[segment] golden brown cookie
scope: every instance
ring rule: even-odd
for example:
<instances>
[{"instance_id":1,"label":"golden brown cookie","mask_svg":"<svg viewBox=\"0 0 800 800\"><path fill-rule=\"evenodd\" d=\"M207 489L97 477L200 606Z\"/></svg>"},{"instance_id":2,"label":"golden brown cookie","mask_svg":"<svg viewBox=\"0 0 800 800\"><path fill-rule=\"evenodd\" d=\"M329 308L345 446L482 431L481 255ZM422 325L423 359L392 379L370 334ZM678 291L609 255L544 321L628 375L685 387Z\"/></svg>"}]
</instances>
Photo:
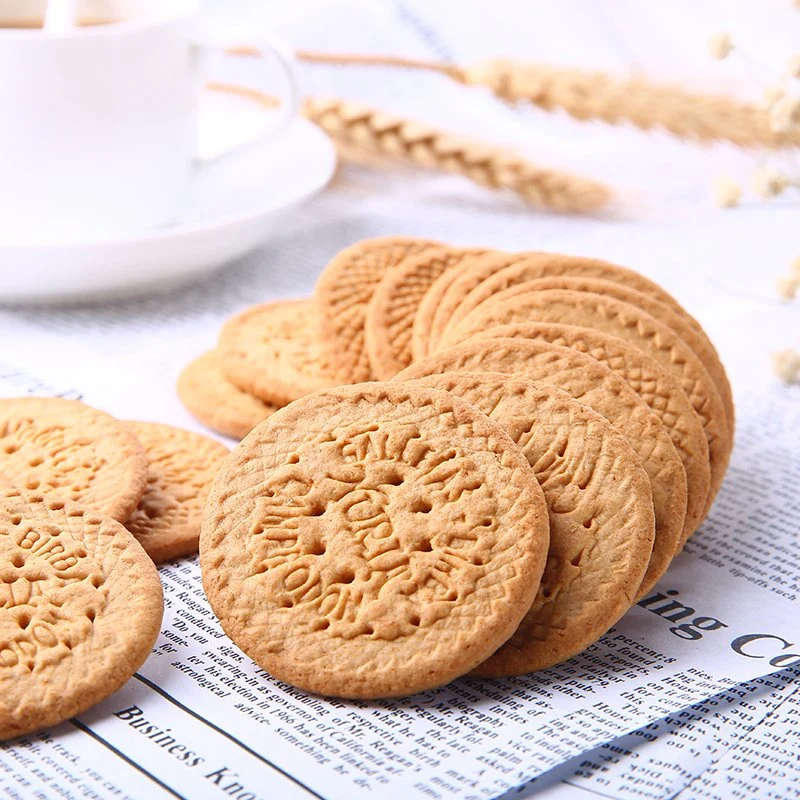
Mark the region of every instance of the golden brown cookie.
<instances>
[{"instance_id":1,"label":"golden brown cookie","mask_svg":"<svg viewBox=\"0 0 800 800\"><path fill-rule=\"evenodd\" d=\"M450 269L459 268L486 253L486 250L443 247L432 247L403 261L394 269L387 272L376 289L367 307L364 331L366 348L373 377L380 381L389 378L412 362L411 335L415 316L421 300L436 278Z\"/></svg>"},{"instance_id":2,"label":"golden brown cookie","mask_svg":"<svg viewBox=\"0 0 800 800\"><path fill-rule=\"evenodd\" d=\"M729 436L733 438L734 409L731 388L724 368L714 347L703 330L696 327L697 323L685 312L679 311L649 295L618 282L596 278L561 275L527 281L514 285L492 296L493 301L500 302L531 291L558 289L588 292L612 297L640 308L673 330L697 356L716 386L724 403ZM501 277L502 272L494 277Z\"/></svg>"},{"instance_id":3,"label":"golden brown cookie","mask_svg":"<svg viewBox=\"0 0 800 800\"><path fill-rule=\"evenodd\" d=\"M365 345L364 326L368 306L377 287L385 275L407 258L437 245L433 242L405 237L384 237L360 241L341 251L325 268L318 280L313 294L319 321L319 333L324 350L338 383L352 383L369 380L373 377Z\"/></svg>"},{"instance_id":4,"label":"golden brown cookie","mask_svg":"<svg viewBox=\"0 0 800 800\"><path fill-rule=\"evenodd\" d=\"M230 638L270 674L306 690L336 696L367 698L407 695L442 684L468 671L494 652L514 631L534 599L545 562L549 528L543 494L524 455L503 430L467 402L437 389L373 383L321 391L294 403L269 418L240 443L220 471L206 508L200 550L204 585L212 607Z\"/></svg>"},{"instance_id":5,"label":"golden brown cookie","mask_svg":"<svg viewBox=\"0 0 800 800\"><path fill-rule=\"evenodd\" d=\"M576 277L603 279L624 285L643 293L685 315L698 329L702 330L698 324L663 287L639 273L612 263L597 259L553 253L531 253L509 265L486 276L480 281L464 285L458 306L451 311L448 324L454 325L476 307L490 298L512 286L535 279L565 275Z\"/></svg>"},{"instance_id":6,"label":"golden brown cookie","mask_svg":"<svg viewBox=\"0 0 800 800\"><path fill-rule=\"evenodd\" d=\"M162 589L156 569L135 539L115 520L53 495L0 487L0 741L55 725L84 711L119 689L147 658L159 632L163 609Z\"/></svg>"},{"instance_id":7,"label":"golden brown cookie","mask_svg":"<svg viewBox=\"0 0 800 800\"><path fill-rule=\"evenodd\" d=\"M422 299L413 324L412 339L412 353L414 362L419 360L437 349L438 343L452 315L469 291L488 277L527 256L526 253L508 254L499 252L488 254L475 260L466 268L457 272L445 273L437 279Z\"/></svg>"},{"instance_id":8,"label":"golden brown cookie","mask_svg":"<svg viewBox=\"0 0 800 800\"><path fill-rule=\"evenodd\" d=\"M681 541L687 502L686 475L674 445L660 420L624 381L591 357L574 350L539 341L516 339L488 339L473 341L432 355L399 373L395 380L410 380L452 371L467 372L496 372L514 374L564 390L575 399L601 414L624 435L640 459L651 482L656 523L656 537L649 565L640 590L642 594L648 591L667 569Z\"/></svg>"},{"instance_id":9,"label":"golden brown cookie","mask_svg":"<svg viewBox=\"0 0 800 800\"><path fill-rule=\"evenodd\" d=\"M693 533L701 521L709 492L710 474L707 443L701 422L676 378L654 359L626 341L593 329L549 323L518 323L489 329L468 340L491 338L516 338L540 340L571 348L590 355L626 381L660 419L671 438L685 469L687 480L687 508L681 544Z\"/></svg>"},{"instance_id":10,"label":"golden brown cookie","mask_svg":"<svg viewBox=\"0 0 800 800\"><path fill-rule=\"evenodd\" d=\"M278 406L267 403L241 390L227 379L222 373L220 351L212 350L203 354L188 364L180 373L177 383L177 393L184 407L200 422L215 431L232 438L241 439L255 426L277 410Z\"/></svg>"},{"instance_id":11,"label":"golden brown cookie","mask_svg":"<svg viewBox=\"0 0 800 800\"><path fill-rule=\"evenodd\" d=\"M145 489L147 472L147 460L142 446L125 425L107 414L77 401L55 398L24 397L0 399L0 475L10 484L25 489L52 492L123 522L136 506Z\"/></svg>"},{"instance_id":12,"label":"golden brown cookie","mask_svg":"<svg viewBox=\"0 0 800 800\"><path fill-rule=\"evenodd\" d=\"M528 292L503 300L490 299L474 309L445 334L448 343L461 341L483 330L505 324L530 321L566 324L597 329L626 340L656 359L676 376L702 422L708 443L711 474L711 485L706 513L721 486L730 456L731 446L724 406L720 394L708 373L692 350L667 326L635 306L603 295L565 290L549 290L538 292Z\"/></svg>"},{"instance_id":13,"label":"golden brown cookie","mask_svg":"<svg viewBox=\"0 0 800 800\"><path fill-rule=\"evenodd\" d=\"M505 429L526 455L544 492L550 520L550 541L547 562L536 599L514 635L494 654L474 670L474 674L493 677L525 674L566 660L601 638L633 604L650 558L654 539L654 514L650 481L631 445L605 418L553 387L499 373L450 372L410 382L447 390L468 401Z\"/></svg>"},{"instance_id":14,"label":"golden brown cookie","mask_svg":"<svg viewBox=\"0 0 800 800\"><path fill-rule=\"evenodd\" d=\"M167 425L147 422L129 422L128 425L143 445L149 461L147 488L137 507L125 523L127 529L133 534L156 564L175 558L197 552L204 505L213 480L229 451L222 444L202 435Z\"/></svg>"},{"instance_id":15,"label":"golden brown cookie","mask_svg":"<svg viewBox=\"0 0 800 800\"><path fill-rule=\"evenodd\" d=\"M319 338L315 311L312 301L303 299L277 301L251 307L231 318L224 326L220 334L218 347L223 375L239 389L272 405L282 405L318 389L333 385L336 381L323 354Z\"/></svg>"}]
</instances>

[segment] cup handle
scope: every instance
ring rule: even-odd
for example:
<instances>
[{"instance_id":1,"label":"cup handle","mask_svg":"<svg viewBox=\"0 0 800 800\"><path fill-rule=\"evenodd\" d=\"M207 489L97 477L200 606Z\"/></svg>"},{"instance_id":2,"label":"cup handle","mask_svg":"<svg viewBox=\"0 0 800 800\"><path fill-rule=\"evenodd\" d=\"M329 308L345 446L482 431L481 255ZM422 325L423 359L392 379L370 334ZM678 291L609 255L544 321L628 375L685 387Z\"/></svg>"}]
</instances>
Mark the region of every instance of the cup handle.
<instances>
[{"instance_id":1,"label":"cup handle","mask_svg":"<svg viewBox=\"0 0 800 800\"><path fill-rule=\"evenodd\" d=\"M201 162L195 161L196 165L214 162L253 144L274 138L282 133L297 116L300 103L300 94L293 65L294 61L292 54L284 45L274 40L261 36L255 39L244 37L236 39L235 43L229 41L221 42L193 41L194 46L202 58L214 53L223 53L226 57L237 58L244 57L260 59L265 62L270 57L278 66L285 88L286 99L281 101L279 116L273 125L257 137ZM253 93L262 93L269 96L269 90L253 89Z\"/></svg>"}]
</instances>

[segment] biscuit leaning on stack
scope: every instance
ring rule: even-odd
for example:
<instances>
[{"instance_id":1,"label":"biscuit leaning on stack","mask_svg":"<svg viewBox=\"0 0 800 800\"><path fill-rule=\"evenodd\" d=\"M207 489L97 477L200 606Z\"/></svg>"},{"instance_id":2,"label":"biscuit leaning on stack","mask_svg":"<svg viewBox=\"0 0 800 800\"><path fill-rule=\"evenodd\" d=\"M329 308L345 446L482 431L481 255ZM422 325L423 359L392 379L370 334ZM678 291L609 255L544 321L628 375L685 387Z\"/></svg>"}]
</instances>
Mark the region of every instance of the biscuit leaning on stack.
<instances>
[{"instance_id":1,"label":"biscuit leaning on stack","mask_svg":"<svg viewBox=\"0 0 800 800\"><path fill-rule=\"evenodd\" d=\"M546 667L570 657L595 641L656 583L707 513L725 474L733 441L733 406L726 374L703 328L661 288L640 274L603 261L542 253L512 254L444 246L429 241L390 237L357 243L338 254L322 272L312 299L265 304L246 311L226 323L205 380L189 387L190 365L178 386L186 407L213 425L236 415L239 434L259 414L265 418L228 458L207 504L201 541L201 566L209 599L230 637L269 672L308 690L353 698L408 694L463 674L512 675ZM502 487L517 486L517 502L531 509L547 507L549 535L531 518L531 536L519 538L518 516L509 513ZM508 569L509 530L517 531L515 557L535 566L523 569L528 590L520 589L518 571ZM492 453L498 465L516 464L511 473L482 472L480 454ZM487 633L467 623L479 596ZM505 596L492 595L497 582L507 583ZM258 592L258 608L240 589Z\"/></svg>"},{"instance_id":2,"label":"biscuit leaning on stack","mask_svg":"<svg viewBox=\"0 0 800 800\"><path fill-rule=\"evenodd\" d=\"M29 397L0 399L0 741L50 726L84 711L117 690L147 658L159 632L163 608L162 589L154 563L197 551L202 509L215 471L229 451L206 437L164 425L123 422L75 400Z\"/></svg>"}]
</instances>

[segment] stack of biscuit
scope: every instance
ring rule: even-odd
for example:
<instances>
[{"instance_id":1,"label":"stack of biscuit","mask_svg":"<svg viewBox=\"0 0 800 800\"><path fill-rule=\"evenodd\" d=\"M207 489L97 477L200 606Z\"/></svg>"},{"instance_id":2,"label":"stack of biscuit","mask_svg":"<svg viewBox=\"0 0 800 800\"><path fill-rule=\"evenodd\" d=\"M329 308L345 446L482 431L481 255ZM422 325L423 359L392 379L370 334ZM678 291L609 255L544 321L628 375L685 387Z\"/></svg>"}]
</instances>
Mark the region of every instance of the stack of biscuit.
<instances>
[{"instance_id":1,"label":"stack of biscuit","mask_svg":"<svg viewBox=\"0 0 800 800\"><path fill-rule=\"evenodd\" d=\"M406 695L465 674L492 676L520 674L559 663L593 643L657 582L708 512L726 471L732 446L734 417L731 389L716 351L699 324L661 287L636 272L600 260L543 253L510 253L449 247L425 240L391 237L360 242L339 253L322 272L311 299L275 302L247 309L224 325L217 349L188 366L179 380L179 394L190 412L218 431L246 438L225 462L206 507L201 540L201 567L208 596L228 635L266 670L304 689L347 697Z\"/></svg>"},{"instance_id":2,"label":"stack of biscuit","mask_svg":"<svg viewBox=\"0 0 800 800\"><path fill-rule=\"evenodd\" d=\"M123 422L82 403L59 398L0 398L0 741L58 723L85 710L117 690L147 658L159 632L163 608L162 587L154 564L197 551L203 509L211 482L229 450L209 438L166 425L144 422Z\"/></svg>"}]
</instances>

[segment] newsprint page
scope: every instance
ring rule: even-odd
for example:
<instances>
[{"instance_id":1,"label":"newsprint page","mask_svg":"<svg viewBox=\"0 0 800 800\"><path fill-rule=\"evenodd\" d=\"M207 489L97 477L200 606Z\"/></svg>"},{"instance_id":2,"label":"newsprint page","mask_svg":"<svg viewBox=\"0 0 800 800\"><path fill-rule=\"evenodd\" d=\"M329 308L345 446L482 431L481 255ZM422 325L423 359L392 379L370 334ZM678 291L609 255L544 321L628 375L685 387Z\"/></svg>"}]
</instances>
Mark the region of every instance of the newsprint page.
<instances>
[{"instance_id":1,"label":"newsprint page","mask_svg":"<svg viewBox=\"0 0 800 800\"><path fill-rule=\"evenodd\" d=\"M196 558L182 559L161 567L166 607L161 634L148 660L123 689L89 712L52 729L0 745L0 797L48 799L205 798L227 800L402 798L481 800L498 797L589 798L780 798L800 796L800 615L797 610L800 593L800 392L783 387L771 375L762 343L782 328L776 304L741 293L725 304L725 319L703 317L729 366L737 400L737 439L729 475L711 514L660 583L599 642L578 657L543 672L507 680L464 680L405 699L380 702L346 702L309 695L277 680L253 664L224 635L205 598ZM32 313L14 322L21 344L1 350L0 395L55 394L79 398L123 418L144 417L191 426L176 402L168 369L133 375L96 349L70 338L70 353L84 368L67 368L59 356L58 333ZM163 309L148 316L148 325L157 325Z\"/></svg>"}]
</instances>

